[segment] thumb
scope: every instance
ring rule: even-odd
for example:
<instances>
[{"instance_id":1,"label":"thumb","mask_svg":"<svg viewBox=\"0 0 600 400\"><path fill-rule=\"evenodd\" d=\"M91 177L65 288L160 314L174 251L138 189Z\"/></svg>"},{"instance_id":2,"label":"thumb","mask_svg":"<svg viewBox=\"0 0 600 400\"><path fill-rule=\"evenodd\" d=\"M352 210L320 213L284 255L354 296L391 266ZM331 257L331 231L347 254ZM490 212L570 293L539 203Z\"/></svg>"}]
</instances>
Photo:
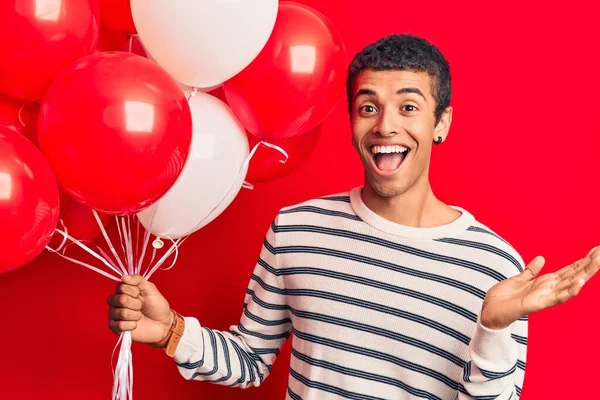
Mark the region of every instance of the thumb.
<instances>
[{"instance_id":1,"label":"thumb","mask_svg":"<svg viewBox=\"0 0 600 400\"><path fill-rule=\"evenodd\" d=\"M526 267L522 274L521 274L525 279L530 280L535 278L539 273L545 264L545 258L542 256L536 256Z\"/></svg>"},{"instance_id":2,"label":"thumb","mask_svg":"<svg viewBox=\"0 0 600 400\"><path fill-rule=\"evenodd\" d=\"M122 282L128 285L137 286L143 294L148 295L158 294L158 291L154 284L153 284L140 275L136 274L137 275L122 275Z\"/></svg>"}]
</instances>

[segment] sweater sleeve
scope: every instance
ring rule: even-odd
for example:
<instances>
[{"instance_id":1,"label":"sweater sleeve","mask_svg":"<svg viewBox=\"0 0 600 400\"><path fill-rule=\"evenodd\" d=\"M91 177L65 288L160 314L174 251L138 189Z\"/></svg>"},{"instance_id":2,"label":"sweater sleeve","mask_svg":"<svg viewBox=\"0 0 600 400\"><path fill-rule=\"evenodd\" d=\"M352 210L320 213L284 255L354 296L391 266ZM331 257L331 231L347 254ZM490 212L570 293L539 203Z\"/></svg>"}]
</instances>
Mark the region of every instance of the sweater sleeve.
<instances>
[{"instance_id":1,"label":"sweater sleeve","mask_svg":"<svg viewBox=\"0 0 600 400\"><path fill-rule=\"evenodd\" d=\"M492 330L482 326L478 318L477 326L469 346L470 358L464 366L458 398L460 400L516 400L520 398L524 380L527 348L528 319L525 317L515 322L505 329L499 330Z\"/></svg>"},{"instance_id":2,"label":"sweater sleeve","mask_svg":"<svg viewBox=\"0 0 600 400\"><path fill-rule=\"evenodd\" d=\"M184 334L176 350L174 358L180 373L185 379L205 381L227 386L246 388L252 386L259 386L269 374L282 346L289 336L291 329L291 322L284 289L283 280L278 269L276 228L277 230L277 217L268 231L246 293L243 310L239 324L231 326L229 331L220 331L203 327L196 318L186 317Z\"/></svg>"}]
</instances>

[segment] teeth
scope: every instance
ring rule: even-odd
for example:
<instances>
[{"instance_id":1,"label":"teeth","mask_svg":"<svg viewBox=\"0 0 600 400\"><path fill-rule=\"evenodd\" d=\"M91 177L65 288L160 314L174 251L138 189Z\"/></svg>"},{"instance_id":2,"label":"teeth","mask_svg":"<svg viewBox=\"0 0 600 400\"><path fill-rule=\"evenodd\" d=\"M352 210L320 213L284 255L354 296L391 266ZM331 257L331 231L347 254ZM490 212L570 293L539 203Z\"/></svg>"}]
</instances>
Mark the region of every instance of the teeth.
<instances>
[{"instance_id":1,"label":"teeth","mask_svg":"<svg viewBox=\"0 0 600 400\"><path fill-rule=\"evenodd\" d=\"M373 154L386 153L402 153L407 151L408 149L407 147L399 145L384 146L380 146L376 145L371 147L371 150Z\"/></svg>"}]
</instances>

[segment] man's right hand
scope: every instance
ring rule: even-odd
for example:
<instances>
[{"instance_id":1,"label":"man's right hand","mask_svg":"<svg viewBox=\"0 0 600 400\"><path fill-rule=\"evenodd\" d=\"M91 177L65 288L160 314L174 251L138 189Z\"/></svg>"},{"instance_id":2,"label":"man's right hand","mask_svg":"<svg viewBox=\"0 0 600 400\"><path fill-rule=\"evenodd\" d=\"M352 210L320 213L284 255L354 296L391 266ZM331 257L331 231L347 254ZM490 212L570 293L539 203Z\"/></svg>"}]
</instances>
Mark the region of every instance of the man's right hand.
<instances>
[{"instance_id":1,"label":"man's right hand","mask_svg":"<svg viewBox=\"0 0 600 400\"><path fill-rule=\"evenodd\" d=\"M174 316L167 301L161 294L153 283L149 282L140 275L122 276L122 282L117 285L115 293L108 298L109 310L109 327L114 333L119 334L126 331L131 331L133 341L145 343L155 343L161 341L167 334L172 324Z\"/></svg>"}]
</instances>

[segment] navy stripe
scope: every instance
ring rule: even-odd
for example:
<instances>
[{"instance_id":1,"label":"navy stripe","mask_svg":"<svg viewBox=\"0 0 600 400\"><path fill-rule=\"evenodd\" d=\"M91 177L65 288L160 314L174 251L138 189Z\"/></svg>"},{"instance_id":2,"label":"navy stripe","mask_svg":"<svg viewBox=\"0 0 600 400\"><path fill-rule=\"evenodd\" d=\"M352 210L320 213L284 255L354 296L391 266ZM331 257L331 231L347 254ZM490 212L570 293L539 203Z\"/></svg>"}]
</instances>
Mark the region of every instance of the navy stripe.
<instances>
[{"instance_id":1,"label":"navy stripe","mask_svg":"<svg viewBox=\"0 0 600 400\"><path fill-rule=\"evenodd\" d=\"M471 382L471 380L470 378L472 373L471 371L472 367L472 363L473 362L469 361L465 364L465 366L463 370L463 381L466 382Z\"/></svg>"},{"instance_id":2,"label":"navy stripe","mask_svg":"<svg viewBox=\"0 0 600 400\"><path fill-rule=\"evenodd\" d=\"M512 368L507 371L503 372L499 372L486 370L481 368L478 368L482 375L486 378L490 380L493 380L500 379L507 376L511 375L515 372L516 368L516 363Z\"/></svg>"},{"instance_id":3,"label":"navy stripe","mask_svg":"<svg viewBox=\"0 0 600 400\"><path fill-rule=\"evenodd\" d=\"M506 276L492 268L467 260L442 255L422 250L417 248L367 235L340 229L336 229L311 225L273 225L274 232L291 232L295 233L299 232L318 233L336 237L343 237L377 245L420 257L445 263L464 267L481 273L491 277L499 281L506 279Z\"/></svg>"},{"instance_id":4,"label":"navy stripe","mask_svg":"<svg viewBox=\"0 0 600 400\"><path fill-rule=\"evenodd\" d=\"M256 275L252 275L252 279L256 282L265 290L274 293L286 296L301 296L320 298L364 308L412 321L436 330L456 339L467 345L470 343L470 337L438 322L407 311L388 306L334 293L310 289L282 289L269 285ZM273 339L282 338L285 334L273 335L265 335L254 332L247 331L250 335L268 339Z\"/></svg>"},{"instance_id":5,"label":"navy stripe","mask_svg":"<svg viewBox=\"0 0 600 400\"><path fill-rule=\"evenodd\" d=\"M230 379L232 375L231 364L230 353L225 339L222 333L218 331L215 331L215 334L219 336L219 341L220 339L224 352L224 356L226 364L226 368L227 372L224 376L215 380L208 380L205 382L210 382L215 383L224 382Z\"/></svg>"},{"instance_id":6,"label":"navy stripe","mask_svg":"<svg viewBox=\"0 0 600 400\"><path fill-rule=\"evenodd\" d=\"M328 196L319 198L318 200L322 200L337 201L349 203L351 202L350 200L350 196L346 195L341 195L343 196Z\"/></svg>"},{"instance_id":7,"label":"navy stripe","mask_svg":"<svg viewBox=\"0 0 600 400\"><path fill-rule=\"evenodd\" d=\"M196 369L202 366L203 366L205 357L206 346L205 341L204 334L204 330L201 330L202 334L203 349L203 353L201 358L199 361L192 363L176 363L177 366L188 369Z\"/></svg>"},{"instance_id":8,"label":"navy stripe","mask_svg":"<svg viewBox=\"0 0 600 400\"><path fill-rule=\"evenodd\" d=\"M232 346L238 357L238 360L240 364L240 369L241 371L239 379L234 382L228 386L237 386L237 385L242 383L245 381L246 371L246 364L243 358L241 353L241 349L238 348L240 347Z\"/></svg>"},{"instance_id":9,"label":"navy stripe","mask_svg":"<svg viewBox=\"0 0 600 400\"><path fill-rule=\"evenodd\" d=\"M216 338L212 330L207 329L206 331L209 335L212 349L213 349L213 355L214 365L212 370L207 372L195 372L192 377L192 379L194 379L199 376L209 376L217 372L218 370L218 364L217 347Z\"/></svg>"},{"instance_id":10,"label":"navy stripe","mask_svg":"<svg viewBox=\"0 0 600 400\"><path fill-rule=\"evenodd\" d=\"M468 319L473 322L477 322L477 315L471 311L442 299L420 292L408 289L358 276L323 269L306 267L291 267L279 270L272 267L262 259L258 259L258 264L274 275L302 275L300 274L323 276L348 282L352 282L415 298L441 307L458 314Z\"/></svg>"},{"instance_id":11,"label":"navy stripe","mask_svg":"<svg viewBox=\"0 0 600 400\"><path fill-rule=\"evenodd\" d=\"M246 328L240 323L237 327L237 328L241 333L252 336L257 337L264 340L272 340L287 339L289 336L289 332L285 332L278 334L274 334L270 335L257 332L249 330Z\"/></svg>"},{"instance_id":12,"label":"navy stripe","mask_svg":"<svg viewBox=\"0 0 600 400\"><path fill-rule=\"evenodd\" d=\"M248 353L241 348L235 341L231 341L232 346L238 349L241 353L242 357L244 361L248 366L249 376L249 382L251 383L255 382L257 377L256 374L258 374L259 382L262 383L264 376L260 371L257 363L255 359L250 358Z\"/></svg>"},{"instance_id":13,"label":"navy stripe","mask_svg":"<svg viewBox=\"0 0 600 400\"><path fill-rule=\"evenodd\" d=\"M342 374L371 381L387 384L400 388L413 395L434 400L442 400L441 398L424 390L415 388L397 379L387 377L364 371L349 368L325 361L313 358L301 353L294 349L292 349L292 355L302 362L318 367L333 371Z\"/></svg>"},{"instance_id":14,"label":"navy stripe","mask_svg":"<svg viewBox=\"0 0 600 400\"><path fill-rule=\"evenodd\" d=\"M495 400L498 398L499 394L497 395L489 395L477 396L473 396L473 399L476 400Z\"/></svg>"},{"instance_id":15,"label":"navy stripe","mask_svg":"<svg viewBox=\"0 0 600 400\"><path fill-rule=\"evenodd\" d=\"M452 389L457 389L459 383L439 372L412 362L394 356L389 354L366 348L344 343L330 339L324 338L294 330L294 335L298 338L313 343L364 356L389 362L406 369L420 373L435 379L447 385Z\"/></svg>"},{"instance_id":16,"label":"navy stripe","mask_svg":"<svg viewBox=\"0 0 600 400\"><path fill-rule=\"evenodd\" d=\"M250 319L261 324L261 325L270 326L277 326L289 323L292 321L288 318L283 319L279 320L267 320L260 317L256 315L251 313L247 308L247 304L244 307L244 314Z\"/></svg>"},{"instance_id":17,"label":"navy stripe","mask_svg":"<svg viewBox=\"0 0 600 400\"><path fill-rule=\"evenodd\" d=\"M326 255L335 258L341 258L359 262L377 267L386 269L432 281L445 284L469 293L481 299L485 299L485 291L460 281L430 273L420 271L388 262L375 259L346 252L306 246L283 247L273 248L268 242L264 244L270 247L269 251L277 252L278 254L295 253L305 253Z\"/></svg>"},{"instance_id":18,"label":"navy stripe","mask_svg":"<svg viewBox=\"0 0 600 400\"><path fill-rule=\"evenodd\" d=\"M375 335L385 337L400 342L417 347L421 349L437 355L450 361L462 368L464 361L453 353L444 350L423 341L385 329L364 324L349 320L344 319L311 312L297 310L290 306L285 306L295 317L328 323L346 328L348 328L370 333ZM267 305L268 304L256 296L254 291L248 289L247 293L252 296L253 300L257 303Z\"/></svg>"},{"instance_id":19,"label":"navy stripe","mask_svg":"<svg viewBox=\"0 0 600 400\"><path fill-rule=\"evenodd\" d=\"M290 387L288 385L288 388L287 388L289 396L294 400L302 400L302 398L292 391Z\"/></svg>"},{"instance_id":20,"label":"navy stripe","mask_svg":"<svg viewBox=\"0 0 600 400\"><path fill-rule=\"evenodd\" d=\"M515 385L516 392L517 396L519 396L520 398L521 394L521 390L522 390L519 386Z\"/></svg>"},{"instance_id":21,"label":"navy stripe","mask_svg":"<svg viewBox=\"0 0 600 400\"><path fill-rule=\"evenodd\" d=\"M250 347L254 353L258 355L262 355L271 354L278 355L280 351L276 348L256 348Z\"/></svg>"},{"instance_id":22,"label":"navy stripe","mask_svg":"<svg viewBox=\"0 0 600 400\"><path fill-rule=\"evenodd\" d=\"M484 243L464 240L452 238L444 238L440 239L434 239L435 241L458 245L482 250L490 252L500 256L504 258L514 265L518 270L519 272L523 272L523 267L519 261L515 257L508 253L494 246Z\"/></svg>"},{"instance_id":23,"label":"navy stripe","mask_svg":"<svg viewBox=\"0 0 600 400\"><path fill-rule=\"evenodd\" d=\"M306 212L325 215L341 217L356 221L362 221L362 219L356 215L334 210L324 209L319 207L313 206L300 206L289 209L280 211L280 214L292 214L300 212Z\"/></svg>"},{"instance_id":24,"label":"navy stripe","mask_svg":"<svg viewBox=\"0 0 600 400\"><path fill-rule=\"evenodd\" d=\"M480 227L475 226L471 226L466 230L469 231L488 234L493 236L502 241L508 245L512 247L507 241L495 233Z\"/></svg>"},{"instance_id":25,"label":"navy stripe","mask_svg":"<svg viewBox=\"0 0 600 400\"><path fill-rule=\"evenodd\" d=\"M290 375L297 380L306 386L311 388L318 389L331 393L336 394L345 398L355 400L386 400L381 398L352 392L330 385L326 384L320 382L312 381L298 373L294 369L290 368Z\"/></svg>"},{"instance_id":26,"label":"navy stripe","mask_svg":"<svg viewBox=\"0 0 600 400\"><path fill-rule=\"evenodd\" d=\"M517 363L517 367L522 370L525 371L526 365L526 363L520 360L518 360Z\"/></svg>"},{"instance_id":27,"label":"navy stripe","mask_svg":"<svg viewBox=\"0 0 600 400\"><path fill-rule=\"evenodd\" d=\"M528 341L527 337L520 336L515 334L511 334L511 336L516 342L520 344L527 345Z\"/></svg>"}]
</instances>

